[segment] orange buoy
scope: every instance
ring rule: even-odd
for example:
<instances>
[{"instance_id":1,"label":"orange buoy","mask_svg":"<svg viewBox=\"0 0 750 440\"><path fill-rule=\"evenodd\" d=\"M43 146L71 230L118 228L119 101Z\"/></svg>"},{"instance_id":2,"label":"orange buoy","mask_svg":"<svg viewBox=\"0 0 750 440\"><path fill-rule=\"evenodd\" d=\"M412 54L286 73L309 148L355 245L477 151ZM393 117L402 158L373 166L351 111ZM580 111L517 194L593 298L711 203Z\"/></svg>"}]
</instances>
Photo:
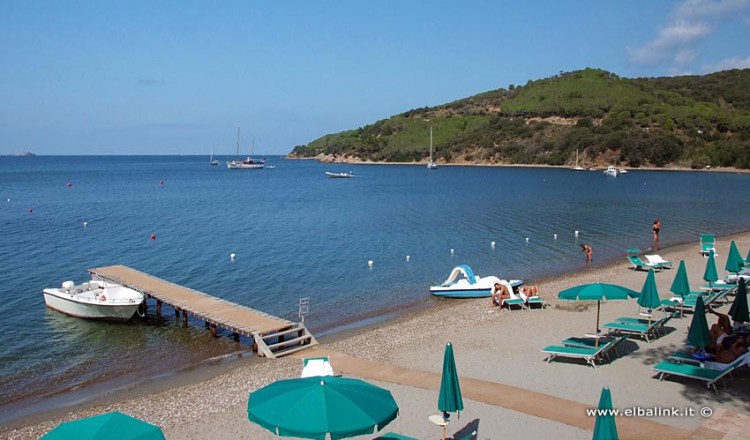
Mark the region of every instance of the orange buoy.
<instances>
[{"instance_id":1,"label":"orange buoy","mask_svg":"<svg viewBox=\"0 0 750 440\"><path fill-rule=\"evenodd\" d=\"M155 234L151 234L150 236L151 240L155 240L156 236Z\"/></svg>"}]
</instances>

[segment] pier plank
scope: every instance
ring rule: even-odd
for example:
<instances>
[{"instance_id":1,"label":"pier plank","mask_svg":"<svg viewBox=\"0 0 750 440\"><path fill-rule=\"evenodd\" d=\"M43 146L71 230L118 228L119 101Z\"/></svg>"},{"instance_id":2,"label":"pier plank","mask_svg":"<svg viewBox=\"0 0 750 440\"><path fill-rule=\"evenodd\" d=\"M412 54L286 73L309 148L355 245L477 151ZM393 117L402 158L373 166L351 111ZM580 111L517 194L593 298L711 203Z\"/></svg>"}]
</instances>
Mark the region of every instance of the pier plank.
<instances>
[{"instance_id":1,"label":"pier plank","mask_svg":"<svg viewBox=\"0 0 750 440\"><path fill-rule=\"evenodd\" d=\"M93 276L117 283L138 291L169 305L233 331L239 330L243 333L257 333L261 334L273 332L287 328L295 323L255 310L249 307L237 304L185 287L170 282L122 265L116 265L89 269Z\"/></svg>"}]
</instances>

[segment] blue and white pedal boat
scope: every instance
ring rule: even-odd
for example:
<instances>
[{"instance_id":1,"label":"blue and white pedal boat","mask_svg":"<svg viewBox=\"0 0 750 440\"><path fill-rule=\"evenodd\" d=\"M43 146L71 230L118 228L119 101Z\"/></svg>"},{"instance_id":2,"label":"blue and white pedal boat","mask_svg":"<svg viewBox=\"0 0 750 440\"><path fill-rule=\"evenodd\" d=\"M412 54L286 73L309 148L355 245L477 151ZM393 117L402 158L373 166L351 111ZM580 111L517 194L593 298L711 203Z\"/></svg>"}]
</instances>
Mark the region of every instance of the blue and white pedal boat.
<instances>
[{"instance_id":1,"label":"blue and white pedal boat","mask_svg":"<svg viewBox=\"0 0 750 440\"><path fill-rule=\"evenodd\" d=\"M507 282L515 289L523 284L523 280L502 280L496 276L478 277L467 264L454 267L446 281L439 285L430 286L431 295L453 298L474 298L491 297L492 291L494 284L503 281Z\"/></svg>"}]
</instances>

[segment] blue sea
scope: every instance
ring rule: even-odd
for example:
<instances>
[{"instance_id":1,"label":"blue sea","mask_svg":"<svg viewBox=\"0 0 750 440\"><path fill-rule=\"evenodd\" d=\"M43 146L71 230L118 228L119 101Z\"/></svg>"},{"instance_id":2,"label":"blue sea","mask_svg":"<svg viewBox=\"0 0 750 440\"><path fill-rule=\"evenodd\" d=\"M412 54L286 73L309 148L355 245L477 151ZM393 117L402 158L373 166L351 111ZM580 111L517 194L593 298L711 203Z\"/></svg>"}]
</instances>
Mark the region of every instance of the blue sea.
<instances>
[{"instance_id":1,"label":"blue sea","mask_svg":"<svg viewBox=\"0 0 750 440\"><path fill-rule=\"evenodd\" d=\"M225 335L214 340L197 320L186 329L171 319L157 320L152 306L147 317L122 324L84 321L46 308L41 291L67 280L85 281L88 269L120 263L179 284L295 321L300 297L311 298L306 324L317 337L375 323L447 300L430 297L428 285L442 281L456 264L469 264L477 274L531 280L563 274L585 267L579 243L587 243L594 248L594 266L624 260L626 249L651 247L651 224L657 216L663 222L661 245L696 242L703 231L721 235L750 230L749 174L635 170L614 179L597 172L574 172L568 169L446 166L430 171L424 166L322 164L315 161L268 158L274 169L235 170L209 165L207 156L41 156L0 158L0 321L4 336L0 349L0 422L23 414L39 403L110 381L156 377L212 358L248 349ZM351 171L355 179L328 179L324 171Z\"/></svg>"}]
</instances>

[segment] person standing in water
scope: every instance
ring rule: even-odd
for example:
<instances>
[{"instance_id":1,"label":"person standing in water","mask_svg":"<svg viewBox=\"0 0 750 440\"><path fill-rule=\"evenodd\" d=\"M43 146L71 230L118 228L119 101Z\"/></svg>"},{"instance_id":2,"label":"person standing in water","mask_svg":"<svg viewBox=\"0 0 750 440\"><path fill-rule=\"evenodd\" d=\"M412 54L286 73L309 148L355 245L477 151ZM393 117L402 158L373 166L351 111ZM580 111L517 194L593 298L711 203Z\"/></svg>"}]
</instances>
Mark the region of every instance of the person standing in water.
<instances>
[{"instance_id":1,"label":"person standing in water","mask_svg":"<svg viewBox=\"0 0 750 440\"><path fill-rule=\"evenodd\" d=\"M586 244L580 244L581 250L581 252L585 252L585 262L587 263L591 263L592 259L593 250L592 247Z\"/></svg>"},{"instance_id":2,"label":"person standing in water","mask_svg":"<svg viewBox=\"0 0 750 440\"><path fill-rule=\"evenodd\" d=\"M656 245L659 241L659 235L661 227L661 221L658 217L653 223L652 229L653 233L653 241Z\"/></svg>"}]
</instances>

